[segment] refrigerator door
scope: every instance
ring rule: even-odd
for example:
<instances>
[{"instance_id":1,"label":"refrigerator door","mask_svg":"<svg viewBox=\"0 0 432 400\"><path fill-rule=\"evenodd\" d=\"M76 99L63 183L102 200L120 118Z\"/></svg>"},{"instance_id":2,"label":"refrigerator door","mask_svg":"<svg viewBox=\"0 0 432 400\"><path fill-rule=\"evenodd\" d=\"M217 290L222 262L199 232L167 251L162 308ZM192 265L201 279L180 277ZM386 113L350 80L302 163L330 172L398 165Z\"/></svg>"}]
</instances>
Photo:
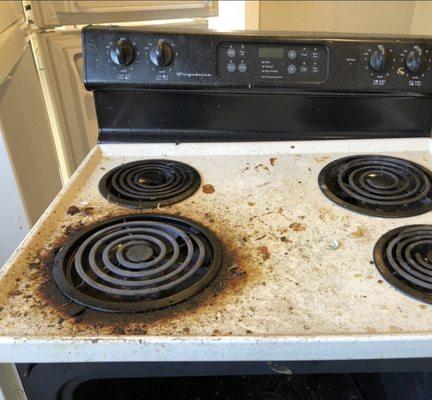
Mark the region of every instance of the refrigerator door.
<instances>
[{"instance_id":1,"label":"refrigerator door","mask_svg":"<svg viewBox=\"0 0 432 400\"><path fill-rule=\"evenodd\" d=\"M61 182L57 159L41 85L28 39L27 28L20 2L0 2L0 186L2 193L0 197L0 225L6 228L0 232L0 268L22 239L32 225L40 216L61 188Z\"/></svg>"}]
</instances>

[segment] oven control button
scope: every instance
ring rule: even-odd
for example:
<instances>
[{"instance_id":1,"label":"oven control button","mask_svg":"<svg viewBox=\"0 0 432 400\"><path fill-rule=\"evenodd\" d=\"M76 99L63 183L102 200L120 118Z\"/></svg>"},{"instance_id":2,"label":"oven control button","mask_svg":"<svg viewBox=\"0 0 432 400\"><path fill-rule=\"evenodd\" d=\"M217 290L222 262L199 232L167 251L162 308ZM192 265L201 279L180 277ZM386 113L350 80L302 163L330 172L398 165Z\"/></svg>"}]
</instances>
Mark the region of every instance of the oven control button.
<instances>
[{"instance_id":1,"label":"oven control button","mask_svg":"<svg viewBox=\"0 0 432 400\"><path fill-rule=\"evenodd\" d=\"M155 65L164 67L170 65L173 59L173 51L170 45L166 41L162 40L158 40L157 44L151 48L150 53L150 59Z\"/></svg>"},{"instance_id":2,"label":"oven control button","mask_svg":"<svg viewBox=\"0 0 432 400\"><path fill-rule=\"evenodd\" d=\"M381 72L385 70L386 64L386 50L383 45L379 45L377 49L374 51L370 57L369 62L370 66L373 70L377 72Z\"/></svg>"},{"instance_id":3,"label":"oven control button","mask_svg":"<svg viewBox=\"0 0 432 400\"><path fill-rule=\"evenodd\" d=\"M241 62L238 66L238 71L242 73L246 72L247 70L247 66L246 64L242 62L242 64Z\"/></svg>"},{"instance_id":4,"label":"oven control button","mask_svg":"<svg viewBox=\"0 0 432 400\"><path fill-rule=\"evenodd\" d=\"M292 49L288 51L288 58L291 60L295 59L297 56L297 52L293 49Z\"/></svg>"},{"instance_id":5,"label":"oven control button","mask_svg":"<svg viewBox=\"0 0 432 400\"><path fill-rule=\"evenodd\" d=\"M406 66L408 70L414 73L420 71L422 67L422 62L423 54L422 50L419 46L415 46L413 50L407 55L406 62Z\"/></svg>"},{"instance_id":6,"label":"oven control button","mask_svg":"<svg viewBox=\"0 0 432 400\"><path fill-rule=\"evenodd\" d=\"M228 57L232 58L235 57L236 53L236 50L233 48L228 48L227 53Z\"/></svg>"},{"instance_id":7,"label":"oven control button","mask_svg":"<svg viewBox=\"0 0 432 400\"><path fill-rule=\"evenodd\" d=\"M293 74L295 73L297 69L296 65L292 64L291 63L288 67L288 69L287 69L289 74Z\"/></svg>"},{"instance_id":8,"label":"oven control button","mask_svg":"<svg viewBox=\"0 0 432 400\"><path fill-rule=\"evenodd\" d=\"M236 65L232 62L231 62L227 64L227 71L231 73L235 72L236 70Z\"/></svg>"},{"instance_id":9,"label":"oven control button","mask_svg":"<svg viewBox=\"0 0 432 400\"><path fill-rule=\"evenodd\" d=\"M135 52L133 47L131 43L123 38L119 40L115 41L111 47L110 55L113 62L117 64L117 65L126 66L132 63L135 57Z\"/></svg>"}]
</instances>

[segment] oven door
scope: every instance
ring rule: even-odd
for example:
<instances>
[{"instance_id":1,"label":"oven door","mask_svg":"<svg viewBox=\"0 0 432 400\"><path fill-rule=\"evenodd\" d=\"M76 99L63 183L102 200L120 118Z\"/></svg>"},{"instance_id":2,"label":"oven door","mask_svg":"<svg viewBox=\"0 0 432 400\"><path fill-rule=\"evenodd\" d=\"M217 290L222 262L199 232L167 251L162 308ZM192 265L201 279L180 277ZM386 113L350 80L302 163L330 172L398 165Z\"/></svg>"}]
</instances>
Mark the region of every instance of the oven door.
<instances>
[{"instance_id":1,"label":"oven door","mask_svg":"<svg viewBox=\"0 0 432 400\"><path fill-rule=\"evenodd\" d=\"M182 399L186 400L197 399L215 400L230 399L267 399L264 394L278 391L282 393L291 377L283 374L276 374L267 363L194 363L178 362L162 363L150 362L148 363L94 363L60 364L16 364L19 374L29 400L115 400L130 399L139 400Z\"/></svg>"},{"instance_id":2,"label":"oven door","mask_svg":"<svg viewBox=\"0 0 432 400\"><path fill-rule=\"evenodd\" d=\"M363 399L356 378L348 374L324 374L325 368L315 375L305 375L309 368L299 367L299 374L293 375L288 370L278 369L275 364L262 362L246 363L205 362L193 363L176 362L164 363L91 363L69 364L21 364L17 366L29 400L193 400L197 399L208 400L276 400L303 399L338 399L342 400ZM385 396L369 398L384 400Z\"/></svg>"},{"instance_id":3,"label":"oven door","mask_svg":"<svg viewBox=\"0 0 432 400\"><path fill-rule=\"evenodd\" d=\"M430 382L430 373L417 371L430 371L429 359L405 360L378 359L380 360L361 360L298 362L199 362L92 363L16 364L19 374L29 400L205 400L288 400L292 399L353 400L428 399L432 397L432 386Z\"/></svg>"}]
</instances>

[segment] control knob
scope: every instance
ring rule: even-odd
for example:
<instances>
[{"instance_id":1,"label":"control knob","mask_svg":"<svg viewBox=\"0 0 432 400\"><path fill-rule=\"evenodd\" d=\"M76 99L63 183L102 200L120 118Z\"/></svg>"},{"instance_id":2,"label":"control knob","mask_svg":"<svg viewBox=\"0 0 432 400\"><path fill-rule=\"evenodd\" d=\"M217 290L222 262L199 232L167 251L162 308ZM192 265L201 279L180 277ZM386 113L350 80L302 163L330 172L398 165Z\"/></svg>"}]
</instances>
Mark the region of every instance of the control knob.
<instances>
[{"instance_id":1,"label":"control knob","mask_svg":"<svg viewBox=\"0 0 432 400\"><path fill-rule=\"evenodd\" d=\"M379 45L377 49L373 52L370 58L369 63L372 69L377 72L381 72L385 70L386 64L386 49L381 45Z\"/></svg>"},{"instance_id":2,"label":"control knob","mask_svg":"<svg viewBox=\"0 0 432 400\"><path fill-rule=\"evenodd\" d=\"M173 51L170 45L163 40L158 40L157 44L150 51L150 58L153 63L158 66L168 66L172 62L173 58Z\"/></svg>"},{"instance_id":3,"label":"control knob","mask_svg":"<svg viewBox=\"0 0 432 400\"><path fill-rule=\"evenodd\" d=\"M422 49L418 46L414 46L414 49L407 55L406 62L406 66L408 70L414 73L420 71L422 67L423 57L423 53Z\"/></svg>"},{"instance_id":4,"label":"control knob","mask_svg":"<svg viewBox=\"0 0 432 400\"><path fill-rule=\"evenodd\" d=\"M126 66L132 63L135 58L135 52L133 47L131 43L124 39L120 39L115 41L111 47L111 53L110 51L111 58L116 65Z\"/></svg>"}]
</instances>

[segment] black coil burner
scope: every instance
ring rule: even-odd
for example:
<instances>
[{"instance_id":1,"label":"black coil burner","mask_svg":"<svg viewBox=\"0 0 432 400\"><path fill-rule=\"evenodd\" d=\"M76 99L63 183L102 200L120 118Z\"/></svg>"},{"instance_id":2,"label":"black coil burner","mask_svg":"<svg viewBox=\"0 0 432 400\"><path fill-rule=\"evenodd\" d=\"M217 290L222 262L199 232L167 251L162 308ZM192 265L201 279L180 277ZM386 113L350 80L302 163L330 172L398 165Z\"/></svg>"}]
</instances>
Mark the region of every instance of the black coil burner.
<instances>
[{"instance_id":1,"label":"black coil burner","mask_svg":"<svg viewBox=\"0 0 432 400\"><path fill-rule=\"evenodd\" d=\"M180 162L168 160L144 160L125 164L111 170L104 175L100 181L99 186L100 193L109 201L132 208L152 208L169 205L183 200L190 196L199 188L201 180L197 171L189 165Z\"/></svg>"},{"instance_id":2,"label":"black coil burner","mask_svg":"<svg viewBox=\"0 0 432 400\"><path fill-rule=\"evenodd\" d=\"M347 157L335 160L327 165L321 170L318 180L320 188L329 199L345 208L367 215L383 217L405 217L422 214L432 209L432 173L425 168L413 162L393 157L373 155L360 155Z\"/></svg>"},{"instance_id":3,"label":"black coil burner","mask_svg":"<svg viewBox=\"0 0 432 400\"><path fill-rule=\"evenodd\" d=\"M221 245L211 232L199 224L183 218L159 214L136 214L112 219L92 225L72 236L60 250L54 261L53 274L57 286L68 298L84 306L101 311L120 312L141 312L162 308L182 301L200 292L214 279L221 267Z\"/></svg>"},{"instance_id":4,"label":"black coil burner","mask_svg":"<svg viewBox=\"0 0 432 400\"><path fill-rule=\"evenodd\" d=\"M376 265L380 272L387 281L395 287L410 296L428 303L432 303L432 225L411 225L397 228L390 231L383 235L376 244L374 250L374 260Z\"/></svg>"}]
</instances>

